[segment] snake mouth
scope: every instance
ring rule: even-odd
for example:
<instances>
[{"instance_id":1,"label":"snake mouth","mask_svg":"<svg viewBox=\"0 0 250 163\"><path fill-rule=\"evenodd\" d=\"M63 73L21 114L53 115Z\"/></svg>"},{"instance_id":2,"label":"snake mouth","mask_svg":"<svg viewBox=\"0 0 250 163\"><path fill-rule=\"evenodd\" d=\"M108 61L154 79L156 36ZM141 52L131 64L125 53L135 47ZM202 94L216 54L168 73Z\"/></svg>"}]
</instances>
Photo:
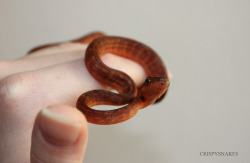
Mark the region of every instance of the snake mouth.
<instances>
[{"instance_id":1,"label":"snake mouth","mask_svg":"<svg viewBox=\"0 0 250 163\"><path fill-rule=\"evenodd\" d=\"M151 77L157 79L157 82L162 85L166 85L168 87L170 84L169 80L165 77L161 76L153 76Z\"/></svg>"},{"instance_id":2,"label":"snake mouth","mask_svg":"<svg viewBox=\"0 0 250 163\"><path fill-rule=\"evenodd\" d=\"M158 77L158 82L161 83L169 83L169 80L167 78L163 77Z\"/></svg>"},{"instance_id":3,"label":"snake mouth","mask_svg":"<svg viewBox=\"0 0 250 163\"><path fill-rule=\"evenodd\" d=\"M170 84L169 80L165 77L163 76L148 76L146 80L145 81L145 85L149 85L154 82L155 83L157 83L161 85L162 86L166 86L167 88Z\"/></svg>"}]
</instances>

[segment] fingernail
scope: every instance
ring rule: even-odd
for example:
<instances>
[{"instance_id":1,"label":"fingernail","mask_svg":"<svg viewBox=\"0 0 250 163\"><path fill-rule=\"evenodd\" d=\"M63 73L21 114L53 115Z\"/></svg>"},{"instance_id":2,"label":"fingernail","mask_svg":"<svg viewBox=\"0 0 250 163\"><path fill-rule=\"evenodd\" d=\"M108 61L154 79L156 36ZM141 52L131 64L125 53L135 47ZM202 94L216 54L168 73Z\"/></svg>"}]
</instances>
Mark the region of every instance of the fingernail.
<instances>
[{"instance_id":1,"label":"fingernail","mask_svg":"<svg viewBox=\"0 0 250 163\"><path fill-rule=\"evenodd\" d=\"M43 135L46 141L52 144L61 146L65 146L73 144L76 142L81 130L82 124L71 119L67 117L66 116L56 112L56 111L45 108L41 110L41 117L40 115L39 123L42 135Z\"/></svg>"}]
</instances>

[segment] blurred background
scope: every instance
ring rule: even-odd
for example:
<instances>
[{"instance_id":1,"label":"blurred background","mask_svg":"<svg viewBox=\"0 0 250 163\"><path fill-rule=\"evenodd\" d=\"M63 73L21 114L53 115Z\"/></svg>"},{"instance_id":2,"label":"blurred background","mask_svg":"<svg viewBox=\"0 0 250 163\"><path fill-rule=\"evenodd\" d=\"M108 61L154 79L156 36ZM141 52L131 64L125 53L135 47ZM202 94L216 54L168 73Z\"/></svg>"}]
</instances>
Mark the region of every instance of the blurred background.
<instances>
[{"instance_id":1,"label":"blurred background","mask_svg":"<svg viewBox=\"0 0 250 163\"><path fill-rule=\"evenodd\" d=\"M166 99L159 104L140 111L135 117L124 123L108 126L101 126L89 124L89 141L84 162L89 163L127 163L132 162L155 163L203 163L207 162L220 163L245 163L250 161L250 98L250 0L177 0L173 1L167 0L129 0L125 1L115 0L98 1L94 0L76 0L72 1L62 0L46 0L40 1L28 0L24 1L12 0L0 0L0 60L10 60L23 56L31 48L37 45L76 38L89 32L99 30L111 35L118 35L133 38L148 45L158 52L173 75L171 86ZM199 152L238 152L238 156L201 156Z\"/></svg>"}]
</instances>

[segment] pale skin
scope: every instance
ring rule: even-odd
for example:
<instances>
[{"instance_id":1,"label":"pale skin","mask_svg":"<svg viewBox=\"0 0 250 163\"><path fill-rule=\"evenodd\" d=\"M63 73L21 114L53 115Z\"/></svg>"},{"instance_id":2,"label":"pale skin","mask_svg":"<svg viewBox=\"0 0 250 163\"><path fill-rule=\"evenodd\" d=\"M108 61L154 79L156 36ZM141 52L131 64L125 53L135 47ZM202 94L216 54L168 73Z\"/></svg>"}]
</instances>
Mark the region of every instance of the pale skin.
<instances>
[{"instance_id":1,"label":"pale skin","mask_svg":"<svg viewBox=\"0 0 250 163\"><path fill-rule=\"evenodd\" d=\"M12 61L0 61L0 154L1 162L4 163L30 163L44 162L65 163L63 162L82 163L87 145L88 135L87 123L83 114L75 108L75 104L78 97L84 92L95 89L105 89L87 72L83 59L85 50L87 45L72 43L62 43L60 45L38 51L31 55ZM103 62L110 67L123 71L130 75L137 85L142 84L146 76L142 68L135 62L110 54L102 57Z\"/></svg>"}]
</instances>

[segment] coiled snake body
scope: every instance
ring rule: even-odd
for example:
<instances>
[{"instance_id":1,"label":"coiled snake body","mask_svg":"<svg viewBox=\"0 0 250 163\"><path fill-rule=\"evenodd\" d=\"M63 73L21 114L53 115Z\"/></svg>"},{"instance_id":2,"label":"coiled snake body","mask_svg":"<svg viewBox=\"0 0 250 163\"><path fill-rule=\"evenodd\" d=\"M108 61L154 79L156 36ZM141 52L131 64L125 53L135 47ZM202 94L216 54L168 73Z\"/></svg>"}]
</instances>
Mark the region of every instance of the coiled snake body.
<instances>
[{"instance_id":1,"label":"coiled snake body","mask_svg":"<svg viewBox=\"0 0 250 163\"><path fill-rule=\"evenodd\" d=\"M136 41L126 38L110 36L105 36L101 33L92 33L80 39L71 42L86 43L90 43L85 53L85 58L84 58L86 66L90 74L98 81L102 84L118 91L119 94L104 90L95 90L89 91L83 94L78 98L76 106L79 110L81 110L86 117L88 122L96 124L106 125L119 123L127 120L133 117L140 109L152 104L157 100L160 101L164 96L169 85L168 75L164 64L160 58L152 49L145 45ZM140 64L145 70L147 77L145 81L138 89L132 79L126 74L120 71L111 68L107 66L101 61L100 57L107 53L112 53L132 60ZM106 111L92 109L91 107L97 105L124 105L127 104L126 106L112 110L104 110ZM30 53L43 48L55 45L54 43L49 45L41 46L30 51Z\"/></svg>"}]
</instances>

